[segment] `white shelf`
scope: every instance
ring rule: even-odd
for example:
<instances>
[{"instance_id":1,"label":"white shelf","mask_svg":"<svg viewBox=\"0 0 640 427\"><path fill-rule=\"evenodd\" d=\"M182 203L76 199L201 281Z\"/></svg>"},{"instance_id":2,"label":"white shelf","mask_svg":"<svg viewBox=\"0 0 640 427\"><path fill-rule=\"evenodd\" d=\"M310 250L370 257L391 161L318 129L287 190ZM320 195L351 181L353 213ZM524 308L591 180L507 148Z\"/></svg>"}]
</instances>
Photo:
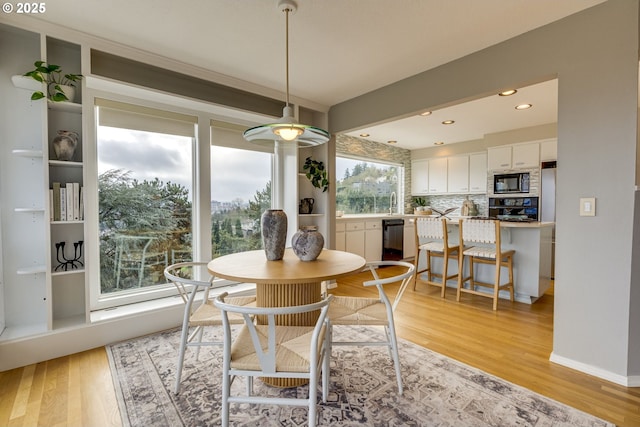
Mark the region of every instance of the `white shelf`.
<instances>
[{"instance_id":1,"label":"white shelf","mask_svg":"<svg viewBox=\"0 0 640 427\"><path fill-rule=\"evenodd\" d=\"M12 154L20 157L35 158L42 158L43 154L42 150L36 150L18 149L14 149L13 151L12 149Z\"/></svg>"},{"instance_id":2,"label":"white shelf","mask_svg":"<svg viewBox=\"0 0 640 427\"><path fill-rule=\"evenodd\" d=\"M17 272L18 275L24 275L35 274L46 273L46 266L42 265L36 265L38 266L25 267L18 269Z\"/></svg>"},{"instance_id":3,"label":"white shelf","mask_svg":"<svg viewBox=\"0 0 640 427\"><path fill-rule=\"evenodd\" d=\"M58 225L77 224L82 224L85 222L82 220L67 220L63 221L50 221L51 225Z\"/></svg>"},{"instance_id":4,"label":"white shelf","mask_svg":"<svg viewBox=\"0 0 640 427\"><path fill-rule=\"evenodd\" d=\"M15 208L14 211L20 213L25 213L44 212L44 208L37 208L34 207L30 208Z\"/></svg>"},{"instance_id":5,"label":"white shelf","mask_svg":"<svg viewBox=\"0 0 640 427\"><path fill-rule=\"evenodd\" d=\"M297 214L301 217L322 217L326 214L322 213L315 213L310 214Z\"/></svg>"},{"instance_id":6,"label":"white shelf","mask_svg":"<svg viewBox=\"0 0 640 427\"><path fill-rule=\"evenodd\" d=\"M60 276L78 274L84 274L85 271L83 267L79 269L73 269L65 271L56 271L52 272L52 276Z\"/></svg>"},{"instance_id":7,"label":"white shelf","mask_svg":"<svg viewBox=\"0 0 640 427\"><path fill-rule=\"evenodd\" d=\"M78 168L82 168L84 163L80 162L72 161L54 160L49 160L49 165L55 167L63 167Z\"/></svg>"},{"instance_id":8,"label":"white shelf","mask_svg":"<svg viewBox=\"0 0 640 427\"><path fill-rule=\"evenodd\" d=\"M67 328L72 327L76 327L80 325L84 325L86 323L86 319L84 314L76 315L64 318L57 318L53 319L53 329L55 330Z\"/></svg>"},{"instance_id":9,"label":"white shelf","mask_svg":"<svg viewBox=\"0 0 640 427\"><path fill-rule=\"evenodd\" d=\"M17 88L33 91L44 91L44 87L45 87L44 83L36 81L33 78L21 75L13 75L11 78L13 85Z\"/></svg>"},{"instance_id":10,"label":"white shelf","mask_svg":"<svg viewBox=\"0 0 640 427\"><path fill-rule=\"evenodd\" d=\"M70 102L55 102L48 100L48 108L52 110L59 111L75 113L80 114L82 111L82 104Z\"/></svg>"}]
</instances>

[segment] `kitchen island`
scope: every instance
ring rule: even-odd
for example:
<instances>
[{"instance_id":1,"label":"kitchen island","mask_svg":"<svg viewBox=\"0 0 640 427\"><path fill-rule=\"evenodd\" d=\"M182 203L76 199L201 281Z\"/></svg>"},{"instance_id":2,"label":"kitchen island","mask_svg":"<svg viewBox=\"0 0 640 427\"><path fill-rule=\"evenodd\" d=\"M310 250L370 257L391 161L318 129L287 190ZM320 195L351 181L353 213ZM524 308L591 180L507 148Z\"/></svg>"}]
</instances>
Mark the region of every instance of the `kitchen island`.
<instances>
[{"instance_id":1,"label":"kitchen island","mask_svg":"<svg viewBox=\"0 0 640 427\"><path fill-rule=\"evenodd\" d=\"M500 223L503 249L515 249L514 262L514 279L515 301L531 304L543 295L550 287L552 270L552 232L555 224L551 222L510 222L504 221ZM366 229L368 223L371 228L380 220L390 218L401 218L405 219L404 256L406 260L414 256L413 223L417 215L349 215L336 220L338 233L343 233L337 241L345 245L340 249L352 252L351 248L344 246L351 246L356 242L364 247L354 252L364 251L374 254L381 253L381 230ZM475 274L478 280L493 283L495 269L491 265L477 264ZM458 217L451 217L448 223L450 241L458 241ZM432 264L435 272L442 272L442 258L434 258ZM449 271L457 271L457 260L450 260ZM450 280L447 285L454 290L457 286L455 280ZM423 255L420 260L419 268L423 269L426 262ZM507 291L501 291L500 297L508 299L509 295ZM492 289L486 288L489 294ZM365 256L369 262L370 256ZM464 266L468 269L468 262ZM503 276L507 272L503 269Z\"/></svg>"}]
</instances>

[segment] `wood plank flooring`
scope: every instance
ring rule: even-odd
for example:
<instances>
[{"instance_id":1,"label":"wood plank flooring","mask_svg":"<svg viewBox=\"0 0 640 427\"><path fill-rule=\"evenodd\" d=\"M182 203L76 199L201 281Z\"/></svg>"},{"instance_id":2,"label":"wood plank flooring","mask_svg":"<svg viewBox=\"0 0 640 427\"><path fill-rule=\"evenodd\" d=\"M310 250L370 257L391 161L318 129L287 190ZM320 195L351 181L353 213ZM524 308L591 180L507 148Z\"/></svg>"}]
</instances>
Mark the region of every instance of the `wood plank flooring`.
<instances>
[{"instance_id":1,"label":"wood plank flooring","mask_svg":"<svg viewBox=\"0 0 640 427\"><path fill-rule=\"evenodd\" d=\"M500 300L498 312L491 310L491 299L472 295L463 295L460 303L455 302L455 292L449 288L445 299L440 298L440 289L419 283L415 291L409 288L396 312L397 331L400 337L473 366L554 399L625 427L640 426L640 388L627 388L551 363L548 359L552 349L553 295L546 295L533 305L529 305ZM120 418L105 350L100 348L0 373L0 426L121 426ZM339 281L339 286L330 292L339 295L372 295L373 290L362 287L363 275L354 275ZM392 267L381 270L383 276L393 274Z\"/></svg>"}]
</instances>

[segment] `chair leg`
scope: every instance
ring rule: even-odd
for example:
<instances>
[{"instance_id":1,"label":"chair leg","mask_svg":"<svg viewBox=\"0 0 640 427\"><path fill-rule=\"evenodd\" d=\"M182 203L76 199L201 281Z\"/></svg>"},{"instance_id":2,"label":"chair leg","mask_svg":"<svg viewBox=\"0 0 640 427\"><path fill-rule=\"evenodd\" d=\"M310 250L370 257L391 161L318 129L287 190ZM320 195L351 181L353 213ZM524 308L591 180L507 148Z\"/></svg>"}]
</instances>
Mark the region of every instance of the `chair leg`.
<instances>
[{"instance_id":1,"label":"chair leg","mask_svg":"<svg viewBox=\"0 0 640 427\"><path fill-rule=\"evenodd\" d=\"M458 277L457 286L456 301L459 302L461 294L461 290L464 285L464 256L461 250L458 257Z\"/></svg>"},{"instance_id":2,"label":"chair leg","mask_svg":"<svg viewBox=\"0 0 640 427\"><path fill-rule=\"evenodd\" d=\"M442 280L442 284L441 297L444 298L445 296L447 283L448 269L448 258L449 260L447 249L445 248L443 255L443 263Z\"/></svg>"},{"instance_id":3,"label":"chair leg","mask_svg":"<svg viewBox=\"0 0 640 427\"><path fill-rule=\"evenodd\" d=\"M414 260L414 265L415 273L413 279L413 290L415 291L416 289L418 276L419 276L418 266L420 257L421 250L417 248L416 254Z\"/></svg>"},{"instance_id":4,"label":"chair leg","mask_svg":"<svg viewBox=\"0 0 640 427\"><path fill-rule=\"evenodd\" d=\"M221 427L229 427L229 414L230 410L229 406L230 386L230 380L229 375L225 373L223 376L222 393L222 406Z\"/></svg>"},{"instance_id":5,"label":"chair leg","mask_svg":"<svg viewBox=\"0 0 640 427\"><path fill-rule=\"evenodd\" d=\"M427 268L426 266L427 276L427 280L432 283L433 279L432 269L431 260L431 251L427 250L426 253L426 262Z\"/></svg>"},{"instance_id":6,"label":"chair leg","mask_svg":"<svg viewBox=\"0 0 640 427\"><path fill-rule=\"evenodd\" d=\"M188 342L189 329L188 324L184 324L181 332L181 336L180 347L178 357L178 362L176 370L176 377L174 389L174 393L178 394L180 390L182 372L185 354Z\"/></svg>"},{"instance_id":7,"label":"chair leg","mask_svg":"<svg viewBox=\"0 0 640 427\"><path fill-rule=\"evenodd\" d=\"M395 332L395 328L393 322L390 322L390 324L388 327L389 332L391 356L393 361L397 380L398 390L398 394L401 395L403 394L403 388L401 372L401 368L399 359L399 355L397 341Z\"/></svg>"},{"instance_id":8,"label":"chair leg","mask_svg":"<svg viewBox=\"0 0 640 427\"><path fill-rule=\"evenodd\" d=\"M510 301L513 302L514 300L514 287L515 289L513 278L513 257L511 254L508 258L508 263L509 283L511 284L509 289L510 291Z\"/></svg>"},{"instance_id":9,"label":"chair leg","mask_svg":"<svg viewBox=\"0 0 640 427\"><path fill-rule=\"evenodd\" d=\"M496 259L496 263L494 288L493 301L493 310L496 311L497 309L499 295L500 285L500 272L502 263L500 259Z\"/></svg>"},{"instance_id":10,"label":"chair leg","mask_svg":"<svg viewBox=\"0 0 640 427\"><path fill-rule=\"evenodd\" d=\"M331 326L327 323L325 337L324 349L322 365L322 399L325 404L327 402L328 395L330 372L331 333Z\"/></svg>"},{"instance_id":11,"label":"chair leg","mask_svg":"<svg viewBox=\"0 0 640 427\"><path fill-rule=\"evenodd\" d=\"M199 325L197 333L198 342L199 344L203 341L202 340L204 329L204 327L200 326ZM196 361L198 361L201 347L201 345L197 345L196 348Z\"/></svg>"},{"instance_id":12,"label":"chair leg","mask_svg":"<svg viewBox=\"0 0 640 427\"><path fill-rule=\"evenodd\" d=\"M317 387L318 385L317 370L315 367L311 367L311 372L309 384L308 403L309 403L308 410L308 427L316 427L317 409Z\"/></svg>"}]
</instances>

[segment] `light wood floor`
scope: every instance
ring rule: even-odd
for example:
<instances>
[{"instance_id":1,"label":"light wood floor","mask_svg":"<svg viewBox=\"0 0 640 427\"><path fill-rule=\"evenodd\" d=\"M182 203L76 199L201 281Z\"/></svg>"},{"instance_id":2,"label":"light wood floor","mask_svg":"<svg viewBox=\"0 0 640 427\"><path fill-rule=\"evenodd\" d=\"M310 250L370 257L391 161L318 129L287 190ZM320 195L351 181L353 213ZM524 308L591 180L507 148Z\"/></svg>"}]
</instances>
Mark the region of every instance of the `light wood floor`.
<instances>
[{"instance_id":1,"label":"light wood floor","mask_svg":"<svg viewBox=\"0 0 640 427\"><path fill-rule=\"evenodd\" d=\"M548 361L552 348L553 295L546 295L533 305L500 301L498 312L492 312L490 299L472 295L463 295L461 303L455 302L455 291L449 290L445 299L440 299L439 288L418 284L416 292L409 288L396 312L397 330L401 337L567 404L615 423L622 427L640 426L640 388L627 388L556 365ZM99 347L93 350L0 373L0 426L120 426L120 418L105 350ZM339 287L331 292L340 295L368 295L370 290L362 287L362 276L355 275L339 282ZM392 273L392 269L382 269L384 275Z\"/></svg>"}]
</instances>

